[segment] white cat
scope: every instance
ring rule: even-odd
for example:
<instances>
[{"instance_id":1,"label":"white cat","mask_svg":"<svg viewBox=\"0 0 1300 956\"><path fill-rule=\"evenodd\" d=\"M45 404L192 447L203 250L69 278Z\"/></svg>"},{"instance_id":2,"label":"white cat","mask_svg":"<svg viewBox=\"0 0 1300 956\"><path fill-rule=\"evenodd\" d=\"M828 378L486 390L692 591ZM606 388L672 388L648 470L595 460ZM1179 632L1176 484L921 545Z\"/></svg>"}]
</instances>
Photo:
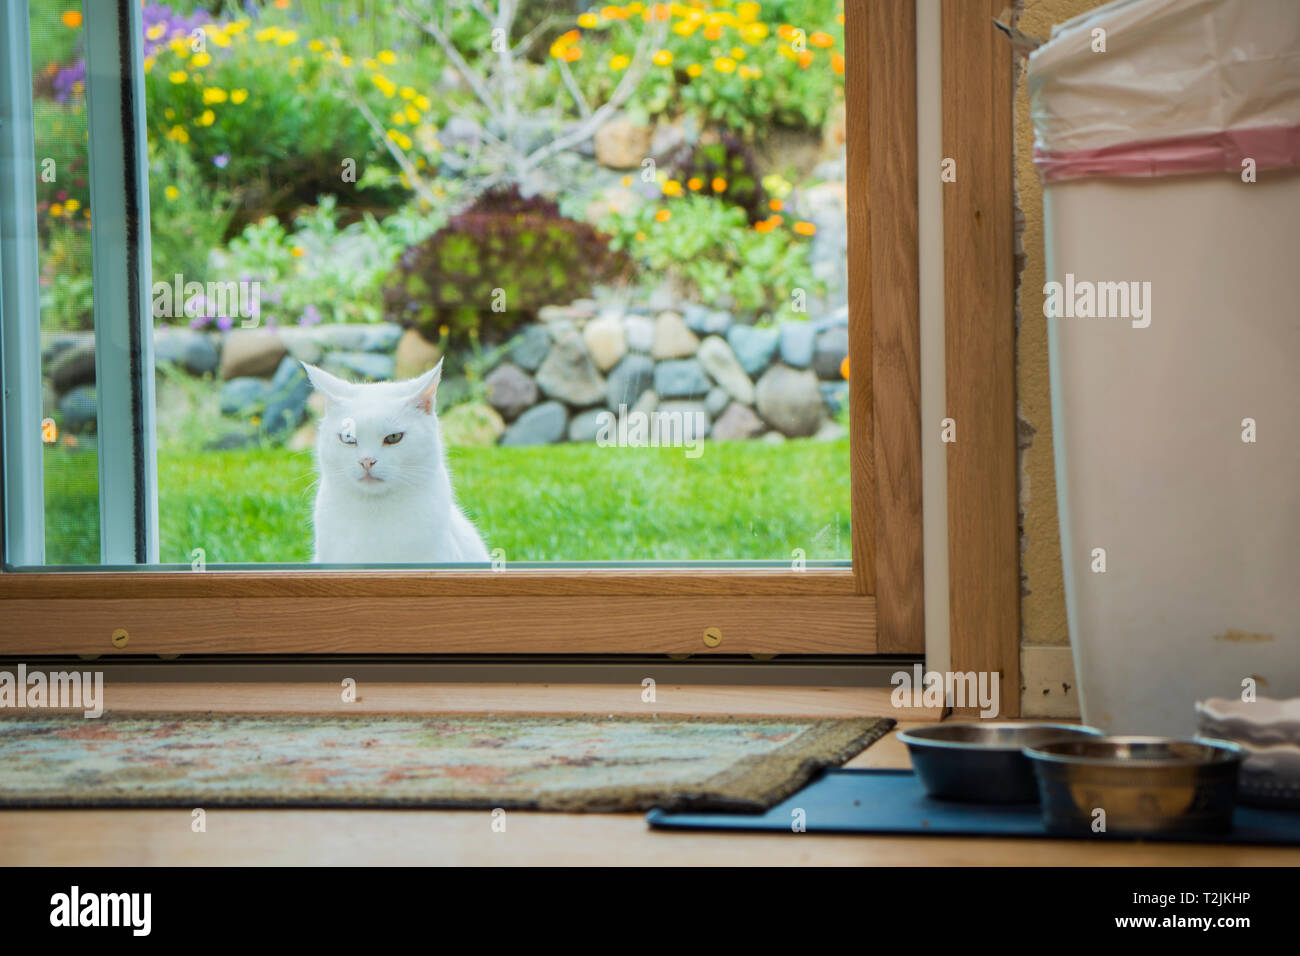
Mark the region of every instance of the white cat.
<instances>
[{"instance_id":1,"label":"white cat","mask_svg":"<svg viewBox=\"0 0 1300 956\"><path fill-rule=\"evenodd\" d=\"M303 363L312 385L328 399L316 446L319 483L314 512L315 562L356 564L389 563L427 564L489 562L489 555L480 534L455 503L434 404L441 373L442 363L416 380L367 384L351 384L314 366Z\"/></svg>"}]
</instances>

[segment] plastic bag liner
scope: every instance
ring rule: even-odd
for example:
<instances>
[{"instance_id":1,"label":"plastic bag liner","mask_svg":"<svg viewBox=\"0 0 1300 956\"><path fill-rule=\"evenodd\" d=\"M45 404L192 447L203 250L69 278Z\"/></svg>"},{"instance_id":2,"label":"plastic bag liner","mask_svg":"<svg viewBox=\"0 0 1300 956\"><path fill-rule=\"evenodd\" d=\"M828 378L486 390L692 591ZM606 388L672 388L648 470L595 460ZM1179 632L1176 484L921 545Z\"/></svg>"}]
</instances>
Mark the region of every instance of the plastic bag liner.
<instances>
[{"instance_id":1,"label":"plastic bag liner","mask_svg":"<svg viewBox=\"0 0 1300 956\"><path fill-rule=\"evenodd\" d=\"M1300 297L1296 289L1300 242L1300 0L1122 0L1065 23L1031 57L1028 76L1043 189L1046 279L1041 306L1048 333L1053 432L1067 614L1084 721L1111 732L1186 735L1196 732L1194 702L1207 697L1300 696ZM1036 321L1037 290L1025 290L1024 322Z\"/></svg>"},{"instance_id":2,"label":"plastic bag liner","mask_svg":"<svg viewBox=\"0 0 1300 956\"><path fill-rule=\"evenodd\" d=\"M1045 182L1092 176L1140 177L1229 170L1240 172L1244 158L1253 159L1259 171L1300 165L1300 0L1119 0L1054 27L1050 40L1030 56L1028 83L1035 134L1034 160Z\"/></svg>"}]
</instances>

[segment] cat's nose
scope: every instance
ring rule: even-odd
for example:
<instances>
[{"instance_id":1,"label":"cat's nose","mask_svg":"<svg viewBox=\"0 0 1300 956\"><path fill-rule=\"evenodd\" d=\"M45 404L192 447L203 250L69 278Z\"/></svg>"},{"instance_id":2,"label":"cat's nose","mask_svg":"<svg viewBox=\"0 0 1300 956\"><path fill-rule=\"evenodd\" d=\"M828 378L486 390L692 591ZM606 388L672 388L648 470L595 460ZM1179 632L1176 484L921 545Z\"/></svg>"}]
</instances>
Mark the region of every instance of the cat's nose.
<instances>
[{"instance_id":1,"label":"cat's nose","mask_svg":"<svg viewBox=\"0 0 1300 956\"><path fill-rule=\"evenodd\" d=\"M360 459L360 463L365 471L368 473L377 462L376 458L370 457Z\"/></svg>"}]
</instances>

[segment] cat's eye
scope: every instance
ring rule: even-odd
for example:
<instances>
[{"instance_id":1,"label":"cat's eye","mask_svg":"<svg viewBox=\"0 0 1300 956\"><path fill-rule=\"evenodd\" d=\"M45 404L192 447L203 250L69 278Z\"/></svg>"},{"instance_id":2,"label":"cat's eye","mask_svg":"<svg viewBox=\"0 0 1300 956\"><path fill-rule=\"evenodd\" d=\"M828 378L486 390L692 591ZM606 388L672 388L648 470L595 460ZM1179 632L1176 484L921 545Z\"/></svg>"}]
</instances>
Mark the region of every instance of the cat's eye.
<instances>
[{"instance_id":1,"label":"cat's eye","mask_svg":"<svg viewBox=\"0 0 1300 956\"><path fill-rule=\"evenodd\" d=\"M392 433L384 437L383 442L386 445L394 445L401 441L405 433Z\"/></svg>"},{"instance_id":2,"label":"cat's eye","mask_svg":"<svg viewBox=\"0 0 1300 956\"><path fill-rule=\"evenodd\" d=\"M348 432L341 432L338 437L342 443L346 445L356 445L357 441L355 435Z\"/></svg>"}]
</instances>

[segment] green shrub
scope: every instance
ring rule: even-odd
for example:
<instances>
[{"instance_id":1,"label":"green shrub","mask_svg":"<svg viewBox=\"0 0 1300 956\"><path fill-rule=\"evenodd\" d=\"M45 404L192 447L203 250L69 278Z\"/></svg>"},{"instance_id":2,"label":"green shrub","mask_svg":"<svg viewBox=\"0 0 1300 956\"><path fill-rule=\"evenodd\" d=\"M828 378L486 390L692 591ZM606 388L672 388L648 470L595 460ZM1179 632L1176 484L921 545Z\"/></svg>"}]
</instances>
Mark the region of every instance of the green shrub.
<instances>
[{"instance_id":1,"label":"green shrub","mask_svg":"<svg viewBox=\"0 0 1300 956\"><path fill-rule=\"evenodd\" d=\"M729 133L723 133L715 139L702 139L697 145L684 147L673 163L673 179L687 190L711 194L744 210L751 224L767 218L769 199L761 182L752 150L737 137Z\"/></svg>"},{"instance_id":2,"label":"green shrub","mask_svg":"<svg viewBox=\"0 0 1300 956\"><path fill-rule=\"evenodd\" d=\"M751 226L743 208L695 194L648 204L630 214L613 213L600 224L613 235L612 247L627 251L640 266L676 285L679 292L703 304L755 313L756 317L806 319L806 314L793 310L794 293L802 288L808 296L821 294L824 285L814 277L807 255L811 224L787 222L784 216L775 213Z\"/></svg>"},{"instance_id":3,"label":"green shrub","mask_svg":"<svg viewBox=\"0 0 1300 956\"><path fill-rule=\"evenodd\" d=\"M588 295L596 283L614 278L626 270L627 259L611 250L608 238L586 223L562 216L556 203L540 197L523 198L515 185L488 191L436 233L405 250L384 288L384 308L388 318L418 329L429 341L437 341L444 325L453 339L462 339L475 329L483 341L492 344L523 322L534 317L542 306L567 302Z\"/></svg>"}]
</instances>

